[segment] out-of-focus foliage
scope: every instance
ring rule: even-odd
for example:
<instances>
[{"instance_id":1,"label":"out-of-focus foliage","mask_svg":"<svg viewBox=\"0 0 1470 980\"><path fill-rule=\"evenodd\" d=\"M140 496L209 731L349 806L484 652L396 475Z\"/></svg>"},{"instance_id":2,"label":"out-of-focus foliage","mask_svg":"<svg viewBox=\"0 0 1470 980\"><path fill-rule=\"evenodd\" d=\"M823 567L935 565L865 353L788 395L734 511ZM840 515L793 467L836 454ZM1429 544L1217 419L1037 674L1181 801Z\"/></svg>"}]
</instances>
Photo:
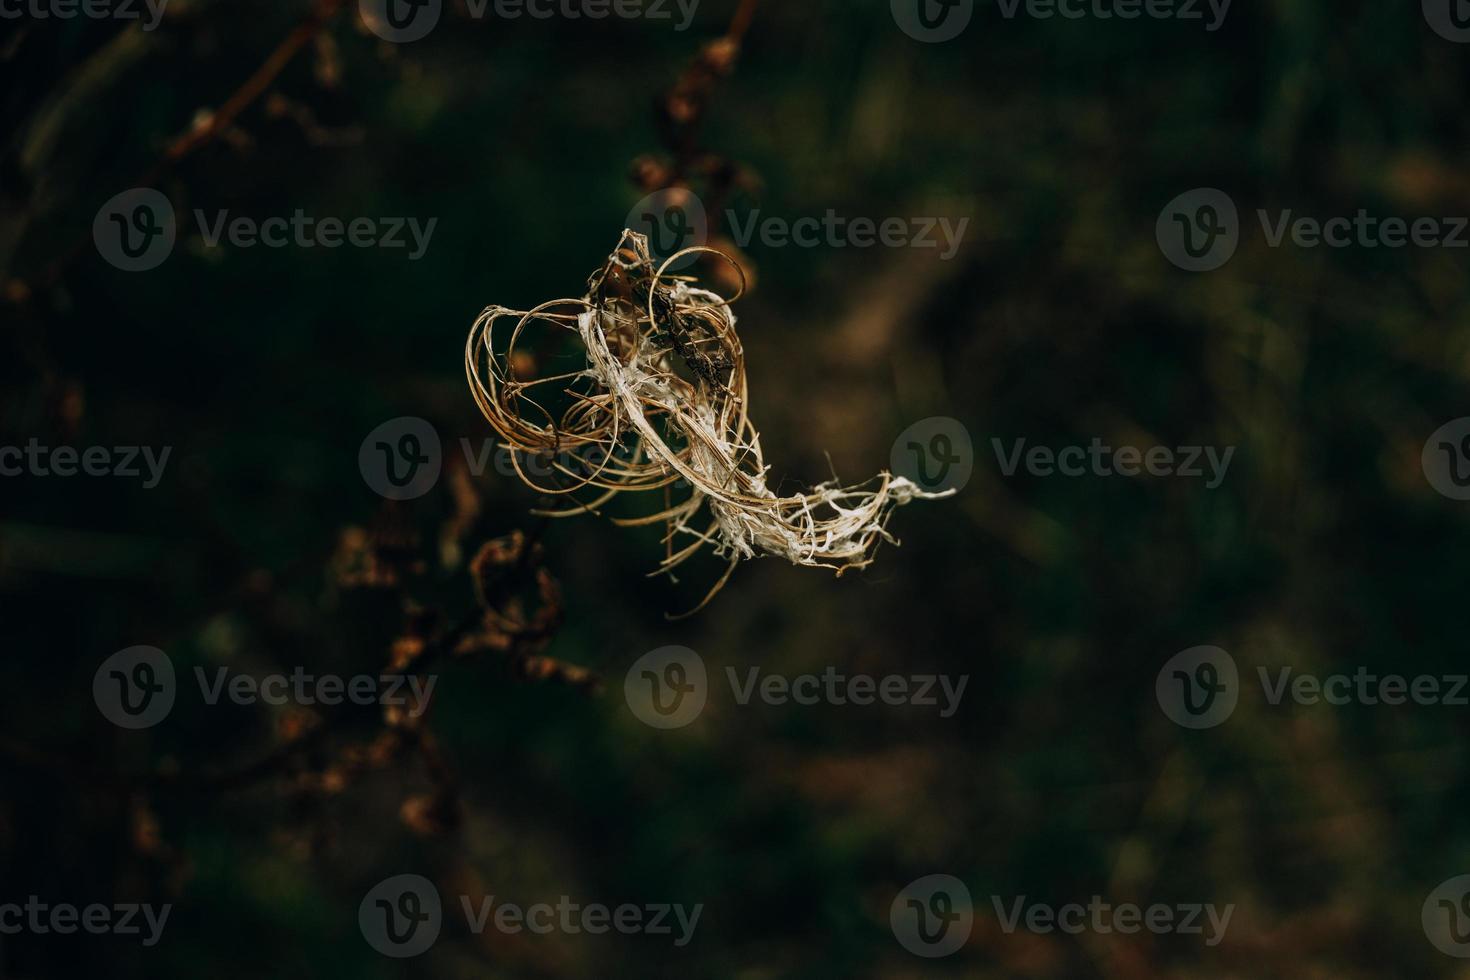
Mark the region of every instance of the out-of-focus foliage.
<instances>
[{"instance_id":1,"label":"out-of-focus foliage","mask_svg":"<svg viewBox=\"0 0 1470 980\"><path fill-rule=\"evenodd\" d=\"M1418 457L1429 432L1470 405L1470 287L1464 250L1270 248L1254 220L1257 207L1320 216L1470 214L1464 104L1470 52L1433 34L1413 4L1238 3L1219 32L1173 21L1007 20L987 1L962 39L916 44L877 0L763 3L701 129L705 146L760 175L730 206L783 216L970 216L964 248L947 263L925 249L746 248L760 287L737 308L758 426L782 490L885 467L894 435L928 415L959 418L975 438L975 478L957 499L902 509L874 568L840 580L768 559L747 564L697 619L664 621L700 599L718 563L668 582L643 576L663 555L658 537L589 517L541 525L519 480L486 472L472 534L440 538L464 482L387 511L357 471L362 436L396 415L429 418L452 454L489 436L462 378L463 338L479 309L579 294L639 197L628 164L659 147L654 101L733 13L729 0L703 0L690 31L645 21L472 21L454 4L429 39L394 47L365 32L350 4L222 135L159 176L181 219L179 247L158 271L127 275L102 262L87 237L98 206L145 175L201 112L217 109L307 15L305 3L174 2L157 32L83 20L0 27L0 279L5 280L0 434L6 444L172 445L172 477L151 491L126 482L8 479L0 484L0 609L6 669L0 724L0 897L174 901L168 934L153 950L95 937L7 940L0 961L17 978L85 969L113 976L1420 977L1457 975L1419 928L1423 897L1470 862L1464 708L1272 706L1252 697L1218 730L1185 732L1158 711L1154 676L1168 656L1201 643L1228 648L1243 671L1462 673L1461 594L1470 547L1464 508L1428 487ZM263 708L181 706L164 727L130 734L106 726L87 693L100 660L134 643L165 647L179 667L377 672L407 634L398 595L343 585L341 562L366 529L404 540L413 596L446 625L476 606L468 562L487 538L534 533L565 620L540 654L607 678L600 696L537 665L502 671L493 656L444 659L431 726L458 799L451 818L433 813L434 779L409 760L330 787L279 776L221 792L118 793L136 774L243 766L283 739L293 721ZM357 933L357 903L375 881L404 871L433 875L446 896L705 903L695 942L676 951L649 936L475 937L455 926L421 959L384 960ZM670 733L641 726L622 705L622 674L643 652L674 642L700 651L711 669L970 674L962 710L736 706L723 679L698 723ZM1209 949L1195 937L1003 934L988 896L1237 903L1227 942ZM1094 436L1114 444L1237 446L1227 481L1003 477L991 441L1086 445ZM191 211L437 218L430 250L205 248ZM977 898L976 932L963 953L931 964L908 955L889 932L888 904L907 881L936 871L961 877ZM1221 271L1191 276L1163 261L1153 235L1160 207L1193 186L1222 187L1241 205L1243 244Z\"/></svg>"}]
</instances>

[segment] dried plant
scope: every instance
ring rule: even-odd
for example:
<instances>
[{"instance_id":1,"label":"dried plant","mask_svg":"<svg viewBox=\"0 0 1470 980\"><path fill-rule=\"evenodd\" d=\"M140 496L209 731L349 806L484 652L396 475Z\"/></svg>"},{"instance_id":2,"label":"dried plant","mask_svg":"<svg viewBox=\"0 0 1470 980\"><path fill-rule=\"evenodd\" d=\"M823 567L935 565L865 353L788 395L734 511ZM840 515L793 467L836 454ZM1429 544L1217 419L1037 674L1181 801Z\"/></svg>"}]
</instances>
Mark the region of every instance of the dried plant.
<instances>
[{"instance_id":1,"label":"dried plant","mask_svg":"<svg viewBox=\"0 0 1470 980\"><path fill-rule=\"evenodd\" d=\"M665 524L666 556L655 574L668 573L707 545L730 564L695 612L717 593L741 559L771 553L798 565L844 570L868 566L880 540L894 541L885 528L894 506L949 494L926 492L907 479L884 472L863 485L843 487L833 480L807 492L783 497L770 490L758 432L750 419L744 359L731 307L744 287L728 300L696 285L692 277L667 275L668 268L690 253L707 253L740 270L734 260L712 248L694 247L672 256L656 269L644 236L625 230L616 250L590 280L585 298L556 300L524 312L491 305L477 319L466 343L466 372L474 398L516 462L516 472L529 487L560 497L590 489L596 497L567 508L540 512L553 518L597 511L619 493L663 491L663 508L649 516L613 519L623 525ZM533 324L576 333L585 354L585 368L536 378L526 376L534 361L519 345ZM556 481L552 486L530 475L523 463L527 455L544 460ZM568 403L559 420L539 400L557 397ZM695 526L706 500L712 516L706 527ZM680 535L693 539L676 549Z\"/></svg>"}]
</instances>

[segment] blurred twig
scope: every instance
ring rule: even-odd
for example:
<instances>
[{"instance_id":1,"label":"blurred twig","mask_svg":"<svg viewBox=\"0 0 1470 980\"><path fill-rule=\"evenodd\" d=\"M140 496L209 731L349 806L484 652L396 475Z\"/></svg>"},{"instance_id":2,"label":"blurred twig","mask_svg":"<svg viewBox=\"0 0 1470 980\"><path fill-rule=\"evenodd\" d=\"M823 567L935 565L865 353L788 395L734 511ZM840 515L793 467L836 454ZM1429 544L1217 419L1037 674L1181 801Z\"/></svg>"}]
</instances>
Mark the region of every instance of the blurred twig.
<instances>
[{"instance_id":1,"label":"blurred twig","mask_svg":"<svg viewBox=\"0 0 1470 980\"><path fill-rule=\"evenodd\" d=\"M315 0L310 14L286 36L256 69L218 109L203 116L171 142L159 159L133 181L131 187L152 187L182 160L218 138L244 110L256 101L302 49L313 41L342 8L344 0ZM55 285L73 262L88 249L91 239L90 228L40 275L35 284L13 284L8 288L12 295L27 298L34 293L34 286L48 288Z\"/></svg>"}]
</instances>

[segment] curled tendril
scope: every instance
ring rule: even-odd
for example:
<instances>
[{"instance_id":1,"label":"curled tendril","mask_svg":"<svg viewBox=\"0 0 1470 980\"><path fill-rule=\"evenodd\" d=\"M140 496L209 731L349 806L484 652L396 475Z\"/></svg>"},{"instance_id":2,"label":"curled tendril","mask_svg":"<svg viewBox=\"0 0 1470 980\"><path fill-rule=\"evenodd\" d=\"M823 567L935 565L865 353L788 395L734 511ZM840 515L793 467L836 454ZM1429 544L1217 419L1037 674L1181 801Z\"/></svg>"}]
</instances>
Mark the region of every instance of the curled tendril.
<instances>
[{"instance_id":1,"label":"curled tendril","mask_svg":"<svg viewBox=\"0 0 1470 980\"><path fill-rule=\"evenodd\" d=\"M863 485L844 487L825 482L809 492L782 497L769 489L759 436L749 417L745 363L731 307L746 291L740 264L716 249L697 245L669 257L656 268L644 236L626 229L613 254L591 278L584 298L555 300L524 312L491 305L479 315L466 341L465 366L472 395L510 455L519 478L538 492L568 501L565 507L536 512L552 518L599 512L616 494L662 492L662 508L644 517L612 519L624 527L664 523L666 555L653 575L669 573L705 547L730 560L727 569L692 614L705 606L726 582L740 560L773 553L799 565L844 570L869 566L880 540L895 541L885 528L894 506L950 494L926 492L907 479L882 472ZM573 334L581 349L576 369L530 378L521 346L532 328ZM728 300L668 271L679 259L707 253L733 265L741 286ZM558 398L559 418L542 403ZM528 472L527 459L542 460L537 473ZM709 518L699 517L708 502Z\"/></svg>"}]
</instances>

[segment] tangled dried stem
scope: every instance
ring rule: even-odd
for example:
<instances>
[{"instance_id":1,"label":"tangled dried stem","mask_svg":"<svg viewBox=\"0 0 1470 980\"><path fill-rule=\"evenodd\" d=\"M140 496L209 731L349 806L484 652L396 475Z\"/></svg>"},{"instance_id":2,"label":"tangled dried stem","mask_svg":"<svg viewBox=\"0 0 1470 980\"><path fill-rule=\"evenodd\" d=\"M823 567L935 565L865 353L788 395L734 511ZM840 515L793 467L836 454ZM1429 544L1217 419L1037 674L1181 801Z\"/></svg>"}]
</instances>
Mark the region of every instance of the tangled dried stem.
<instances>
[{"instance_id":1,"label":"tangled dried stem","mask_svg":"<svg viewBox=\"0 0 1470 980\"><path fill-rule=\"evenodd\" d=\"M728 300L668 270L692 254L707 253L739 269L730 257L703 245L684 250L655 267L645 236L625 230L616 250L590 280L585 298L556 300L524 312L491 305L477 319L466 342L466 370L473 396L509 451L520 479L542 493L565 498L590 489L596 498L542 513L553 518L597 512L618 493L663 491L663 508L645 517L613 519L626 527L664 522L666 554L656 574L670 572L705 546L730 560L729 566L694 612L710 602L741 559L772 553L799 565L844 570L868 566L880 540L895 542L885 527L894 506L949 494L925 492L907 479L884 472L860 486L842 487L834 480L805 493L782 497L769 489L759 436L749 417L745 365L731 307L745 287ZM524 377L535 360L518 348L528 330L537 324L576 334L585 355L577 369L533 378ZM713 518L702 530L694 525L706 500ZM559 420L538 398L565 401ZM531 458L541 462L535 475L527 470ZM676 549L675 542L683 534L693 539Z\"/></svg>"}]
</instances>

